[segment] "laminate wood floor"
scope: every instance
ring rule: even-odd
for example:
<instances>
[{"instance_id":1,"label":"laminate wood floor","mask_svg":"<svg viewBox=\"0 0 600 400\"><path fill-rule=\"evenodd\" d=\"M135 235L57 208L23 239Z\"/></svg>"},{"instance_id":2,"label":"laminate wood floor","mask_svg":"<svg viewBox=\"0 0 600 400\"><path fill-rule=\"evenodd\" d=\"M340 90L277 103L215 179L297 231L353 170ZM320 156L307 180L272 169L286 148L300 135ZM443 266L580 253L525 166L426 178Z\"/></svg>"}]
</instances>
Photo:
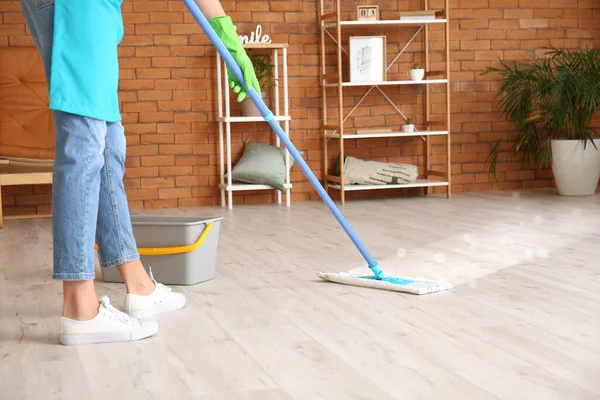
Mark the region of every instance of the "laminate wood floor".
<instances>
[{"instance_id":1,"label":"laminate wood floor","mask_svg":"<svg viewBox=\"0 0 600 400\"><path fill-rule=\"evenodd\" d=\"M562 198L549 191L456 194L451 201L438 197L349 202L342 211L386 273L449 280L455 285L452 291L420 296L327 283L316 278L316 271L341 271L363 266L363 259L322 202L294 203L290 209L273 205L235 206L233 210L218 207L180 210L154 210L150 213L223 215L216 278L209 282L179 289L188 295L188 306L179 312L159 316L160 334L150 339L133 343L64 347L58 344L58 319L61 309L61 284L51 280L52 257L51 220L9 220L0 234L0 399L94 399L305 400L472 399L583 400L600 399L600 195L584 198ZM102 283L98 268L98 293L110 295L117 306L123 302L123 285Z\"/></svg>"}]
</instances>

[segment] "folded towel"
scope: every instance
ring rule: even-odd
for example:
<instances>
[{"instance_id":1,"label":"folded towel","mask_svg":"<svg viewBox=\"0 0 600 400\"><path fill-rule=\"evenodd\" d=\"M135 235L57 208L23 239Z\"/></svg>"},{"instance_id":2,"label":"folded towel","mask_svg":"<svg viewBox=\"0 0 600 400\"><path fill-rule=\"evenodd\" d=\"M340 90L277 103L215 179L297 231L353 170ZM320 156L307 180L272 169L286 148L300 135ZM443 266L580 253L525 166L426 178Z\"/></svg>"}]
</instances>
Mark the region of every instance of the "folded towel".
<instances>
[{"instance_id":1,"label":"folded towel","mask_svg":"<svg viewBox=\"0 0 600 400\"><path fill-rule=\"evenodd\" d=\"M382 162L374 161L367 161L351 157L346 157L344 168L344 176L345 184L374 185L397 184L412 183L416 181L418 174L418 167L408 164Z\"/></svg>"}]
</instances>

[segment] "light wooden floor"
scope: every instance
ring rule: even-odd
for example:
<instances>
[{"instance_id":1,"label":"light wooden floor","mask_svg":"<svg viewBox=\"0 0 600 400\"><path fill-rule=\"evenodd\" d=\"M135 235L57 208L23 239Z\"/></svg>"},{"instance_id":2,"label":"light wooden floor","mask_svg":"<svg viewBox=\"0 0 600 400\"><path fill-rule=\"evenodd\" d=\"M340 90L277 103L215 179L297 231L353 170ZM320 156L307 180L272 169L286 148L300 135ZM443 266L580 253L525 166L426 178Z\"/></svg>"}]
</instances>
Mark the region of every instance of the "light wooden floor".
<instances>
[{"instance_id":1,"label":"light wooden floor","mask_svg":"<svg viewBox=\"0 0 600 400\"><path fill-rule=\"evenodd\" d=\"M453 291L421 297L321 282L315 278L317 270L338 271L362 266L362 259L330 213L320 202L292 204L291 210L273 205L164 211L224 216L216 280L184 289L190 301L183 311L158 317L161 332L152 339L135 343L66 348L57 344L61 284L51 281L51 249L50 220L8 221L0 235L0 399L30 399L186 399L215 400L474 399L581 400L600 399L600 195L587 198L564 198L545 191L456 195L450 202L442 198L421 198L349 203L343 211L375 257L380 260L384 271L451 280L456 285ZM110 294L119 305L123 298L123 286L98 282L100 294Z\"/></svg>"}]
</instances>

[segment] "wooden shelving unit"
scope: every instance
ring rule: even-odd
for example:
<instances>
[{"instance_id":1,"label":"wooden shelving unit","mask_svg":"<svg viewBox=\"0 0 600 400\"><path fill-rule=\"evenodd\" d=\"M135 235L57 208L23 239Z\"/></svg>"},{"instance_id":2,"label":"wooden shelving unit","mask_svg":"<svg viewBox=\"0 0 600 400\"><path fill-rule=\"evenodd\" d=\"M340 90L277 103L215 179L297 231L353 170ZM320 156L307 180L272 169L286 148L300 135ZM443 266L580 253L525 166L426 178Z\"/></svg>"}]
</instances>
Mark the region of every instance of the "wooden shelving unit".
<instances>
[{"instance_id":1,"label":"wooden shelving unit","mask_svg":"<svg viewBox=\"0 0 600 400\"><path fill-rule=\"evenodd\" d=\"M231 116L231 90L228 85L226 64L218 52L216 53L218 89L217 93L218 111L217 119L219 126L220 180L219 187L221 191L221 200L222 206L226 206L230 209L233 208L233 192L244 191L269 190L274 191L277 203L282 204L282 192L270 186L258 184L239 183L232 181L231 125L235 123L262 122L266 123L261 116ZM273 104L268 104L272 109L275 120L283 124L283 130L289 138L291 116L289 112L287 51L288 44L270 43L268 44L244 44L244 49L263 49L272 52L273 67L273 77L278 83L273 89ZM285 189L286 206L291 206L291 188L289 165L291 160L289 152L285 149L285 157L286 177L284 185ZM276 146L283 147L278 136L274 135ZM244 101L252 101L248 99Z\"/></svg>"},{"instance_id":2,"label":"wooden shelving unit","mask_svg":"<svg viewBox=\"0 0 600 400\"><path fill-rule=\"evenodd\" d=\"M379 20L342 20L341 0L320 0L321 68L323 120L324 184L326 190L332 189L339 190L341 203L345 205L345 192L361 190L377 190L422 187L428 195L431 187L446 187L447 199L451 198L451 173L450 92L449 0L445 0L445 9L435 11L435 19L421 19L401 20L398 13L397 19ZM423 140L423 165L419 165L419 178L415 183L390 185L344 185L344 162L340 162L339 175L330 175L328 165L329 160L328 141L333 140L339 141L339 160L345 160L345 142L349 140L367 140L375 138L410 137L420 136ZM400 46L401 50L386 68L395 63L419 34L423 34L423 55L425 74L423 81L401 80L388 80L376 82L351 82L343 81L344 75L342 57L348 53L343 46L343 34L349 30L360 28L363 32L367 27L370 35L382 35L386 29L409 28L416 31L405 46ZM344 123L361 104L366 97L373 92L383 95L386 99L402 117L406 118L400 107L396 106L382 88L416 84L424 89L423 109L425 130L404 133L400 125L379 133L346 133ZM430 33L429 26L443 26L445 39L445 70L435 71L430 68ZM431 121L431 89L432 85L446 85L446 110L445 121ZM437 136L446 136L446 172L433 170L431 164L431 138ZM345 116L344 89L349 87L364 87L368 90L347 115ZM328 40L332 40L336 46L335 72L329 72L326 55L326 45ZM328 116L328 107L332 103L338 110L334 118ZM328 88L336 88L337 92L334 98L328 98ZM429 0L423 0L423 10L429 10Z\"/></svg>"}]
</instances>

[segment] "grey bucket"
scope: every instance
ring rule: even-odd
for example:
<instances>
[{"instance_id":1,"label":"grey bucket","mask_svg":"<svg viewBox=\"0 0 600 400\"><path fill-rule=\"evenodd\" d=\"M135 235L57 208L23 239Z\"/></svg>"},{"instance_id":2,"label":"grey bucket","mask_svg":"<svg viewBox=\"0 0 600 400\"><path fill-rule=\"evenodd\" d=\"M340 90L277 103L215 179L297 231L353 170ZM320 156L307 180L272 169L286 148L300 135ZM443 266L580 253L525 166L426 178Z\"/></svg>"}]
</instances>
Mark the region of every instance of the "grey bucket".
<instances>
[{"instance_id":1,"label":"grey bucket","mask_svg":"<svg viewBox=\"0 0 600 400\"><path fill-rule=\"evenodd\" d=\"M174 254L152 255L141 255L141 260L147 270L151 266L153 276L158 282L171 285L192 285L210 280L214 278L221 222L223 217L164 216L158 215L140 215L131 217L133 232L138 248L160 249L192 245L200 239L205 230L209 229L201 245L197 248L191 251ZM123 283L120 274L116 268L101 268L104 282Z\"/></svg>"}]
</instances>

